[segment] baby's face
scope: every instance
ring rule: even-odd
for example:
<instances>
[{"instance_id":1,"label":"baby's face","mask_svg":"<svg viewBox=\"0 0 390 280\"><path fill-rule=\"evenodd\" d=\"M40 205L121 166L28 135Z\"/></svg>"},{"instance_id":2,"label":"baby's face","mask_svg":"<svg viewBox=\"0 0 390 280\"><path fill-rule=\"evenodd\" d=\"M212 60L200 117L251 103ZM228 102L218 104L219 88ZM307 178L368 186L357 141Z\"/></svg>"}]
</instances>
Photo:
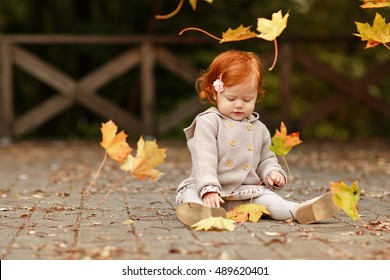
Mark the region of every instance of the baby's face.
<instances>
[{"instance_id":1,"label":"baby's face","mask_svg":"<svg viewBox=\"0 0 390 280\"><path fill-rule=\"evenodd\" d=\"M240 121L246 118L254 111L255 105L257 98L257 81L254 77L245 82L231 87L225 87L225 90L223 92L216 94L217 107L221 114L233 120Z\"/></svg>"}]
</instances>

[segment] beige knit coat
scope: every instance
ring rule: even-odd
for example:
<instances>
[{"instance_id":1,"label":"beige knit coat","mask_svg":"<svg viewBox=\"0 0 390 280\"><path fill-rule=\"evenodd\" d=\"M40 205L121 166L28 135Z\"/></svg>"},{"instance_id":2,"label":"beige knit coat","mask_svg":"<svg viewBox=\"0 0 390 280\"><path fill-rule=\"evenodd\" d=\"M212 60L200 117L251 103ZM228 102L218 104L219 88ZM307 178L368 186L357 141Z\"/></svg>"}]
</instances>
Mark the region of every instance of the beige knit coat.
<instances>
[{"instance_id":1,"label":"beige knit coat","mask_svg":"<svg viewBox=\"0 0 390 280\"><path fill-rule=\"evenodd\" d=\"M203 188L210 186L216 186L223 198L234 192L238 189L242 190L246 188L250 189L260 185L271 171L276 171L280 172L287 178L286 174L281 168L274 153L270 151L271 141L270 133L264 124L259 121L259 115L256 113L251 114L246 121L236 121L223 116L215 107L211 107L197 116L189 127L184 130L187 140L188 147L191 154L192 164L192 168L191 175L180 183L177 190L186 187L196 188L197 193L200 195Z\"/></svg>"}]
</instances>

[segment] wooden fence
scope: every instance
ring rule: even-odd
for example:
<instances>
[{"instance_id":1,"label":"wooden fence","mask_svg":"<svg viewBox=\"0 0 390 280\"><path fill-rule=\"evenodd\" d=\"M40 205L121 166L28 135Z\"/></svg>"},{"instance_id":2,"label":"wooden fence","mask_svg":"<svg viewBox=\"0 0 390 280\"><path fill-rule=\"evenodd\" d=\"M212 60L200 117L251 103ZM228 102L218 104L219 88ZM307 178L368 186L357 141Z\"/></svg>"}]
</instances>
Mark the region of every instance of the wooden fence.
<instances>
[{"instance_id":1,"label":"wooden fence","mask_svg":"<svg viewBox=\"0 0 390 280\"><path fill-rule=\"evenodd\" d=\"M0 41L0 139L11 139L25 134L43 125L75 104L79 104L105 119L112 119L122 128L135 134L157 135L168 131L184 119L199 112L201 107L196 97L189 98L174 110L157 121L154 114L156 105L155 74L154 68L157 64L192 85L199 74L199 70L181 59L168 49L171 44L192 44L200 40L193 38L186 38L131 36L41 35L2 35ZM382 99L378 99L368 94L368 87L381 79L389 78L390 68L390 59L374 67L358 80L352 80L335 71L328 65L290 44L284 44L280 51L280 97L283 101L280 105L280 117L287 123L295 123L298 129L302 129L325 117L344 103L349 101L358 99L380 113L386 118L390 120L390 104ZM80 79L74 79L49 62L26 50L22 45L53 45L56 44L90 44L129 45L129 49L103 64ZM316 105L300 119L294 120L291 113L292 91L292 79L295 63L300 64L311 74L336 87L339 92ZM19 67L40 81L56 90L58 94L49 98L20 116L15 118L14 105L13 78L13 66ZM98 90L114 79L136 67L140 65L141 89L140 96L141 116L139 117L98 94Z\"/></svg>"}]
</instances>

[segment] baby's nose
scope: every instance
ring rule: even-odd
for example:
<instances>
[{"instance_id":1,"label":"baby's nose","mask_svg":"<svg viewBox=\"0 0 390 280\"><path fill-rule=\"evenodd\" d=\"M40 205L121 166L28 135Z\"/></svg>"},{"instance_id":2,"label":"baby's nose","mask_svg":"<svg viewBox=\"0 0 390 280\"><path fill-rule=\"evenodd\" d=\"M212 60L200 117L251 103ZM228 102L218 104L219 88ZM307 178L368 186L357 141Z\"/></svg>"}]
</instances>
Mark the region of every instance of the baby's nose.
<instances>
[{"instance_id":1,"label":"baby's nose","mask_svg":"<svg viewBox=\"0 0 390 280\"><path fill-rule=\"evenodd\" d=\"M242 108L243 104L243 102L241 100L237 99L235 103L235 107L238 108Z\"/></svg>"}]
</instances>

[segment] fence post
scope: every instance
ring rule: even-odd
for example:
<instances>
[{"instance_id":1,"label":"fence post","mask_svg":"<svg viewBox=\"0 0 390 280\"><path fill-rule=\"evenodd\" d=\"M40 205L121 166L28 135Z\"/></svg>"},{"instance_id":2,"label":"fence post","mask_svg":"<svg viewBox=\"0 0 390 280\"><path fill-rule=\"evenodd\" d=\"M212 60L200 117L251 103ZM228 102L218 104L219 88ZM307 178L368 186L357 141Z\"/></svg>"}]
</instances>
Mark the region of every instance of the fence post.
<instances>
[{"instance_id":1,"label":"fence post","mask_svg":"<svg viewBox=\"0 0 390 280\"><path fill-rule=\"evenodd\" d=\"M155 51L151 44L147 42L141 44L141 105L142 131L145 137L149 138L154 137L155 129L154 115L155 99L155 82L154 75L155 55Z\"/></svg>"},{"instance_id":2,"label":"fence post","mask_svg":"<svg viewBox=\"0 0 390 280\"><path fill-rule=\"evenodd\" d=\"M0 44L0 91L1 89L0 96L0 146L8 145L11 141L12 134L12 127L14 116L13 107L12 84L13 77L12 68L12 44L7 40L3 40Z\"/></svg>"}]
</instances>

